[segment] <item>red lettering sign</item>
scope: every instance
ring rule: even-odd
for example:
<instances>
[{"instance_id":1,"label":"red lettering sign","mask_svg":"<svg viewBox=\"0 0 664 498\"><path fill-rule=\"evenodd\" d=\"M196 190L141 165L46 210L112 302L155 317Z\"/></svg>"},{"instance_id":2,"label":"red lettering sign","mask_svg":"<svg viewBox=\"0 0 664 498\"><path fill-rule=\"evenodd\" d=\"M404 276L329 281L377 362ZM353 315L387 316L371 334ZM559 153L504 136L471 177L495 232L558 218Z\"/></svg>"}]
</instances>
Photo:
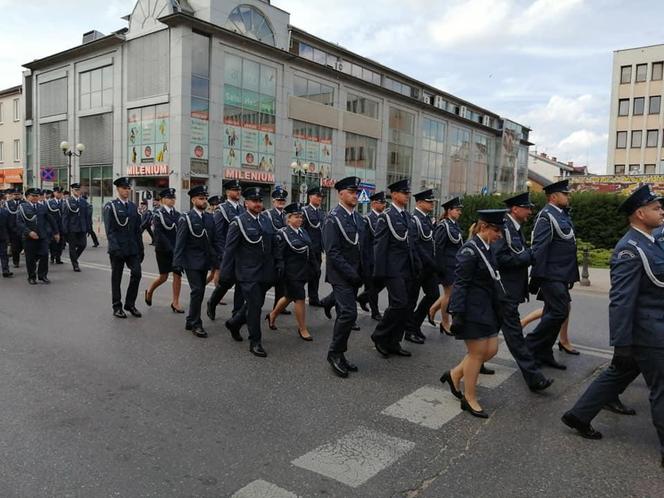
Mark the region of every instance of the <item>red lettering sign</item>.
<instances>
[{"instance_id":1,"label":"red lettering sign","mask_svg":"<svg viewBox=\"0 0 664 498\"><path fill-rule=\"evenodd\" d=\"M235 179L243 181L248 181L260 183L267 183L271 184L275 182L275 178L273 173L262 171L231 168L229 168L224 170L224 177L227 179Z\"/></svg>"},{"instance_id":2,"label":"red lettering sign","mask_svg":"<svg viewBox=\"0 0 664 498\"><path fill-rule=\"evenodd\" d=\"M127 176L169 176L169 166L165 164L158 164L156 165L135 165L127 167Z\"/></svg>"}]
</instances>

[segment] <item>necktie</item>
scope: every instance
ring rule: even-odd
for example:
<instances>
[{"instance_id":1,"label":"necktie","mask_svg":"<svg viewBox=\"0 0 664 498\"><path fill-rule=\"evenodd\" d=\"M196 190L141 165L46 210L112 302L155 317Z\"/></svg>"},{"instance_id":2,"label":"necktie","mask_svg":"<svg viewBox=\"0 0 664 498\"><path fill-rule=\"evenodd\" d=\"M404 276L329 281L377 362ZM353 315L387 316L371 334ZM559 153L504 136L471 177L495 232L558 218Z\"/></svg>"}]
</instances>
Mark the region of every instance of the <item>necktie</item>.
<instances>
[{"instance_id":1,"label":"necktie","mask_svg":"<svg viewBox=\"0 0 664 498\"><path fill-rule=\"evenodd\" d=\"M401 213L400 213L403 219L406 224L407 226L408 224L408 216L405 211L404 209Z\"/></svg>"}]
</instances>

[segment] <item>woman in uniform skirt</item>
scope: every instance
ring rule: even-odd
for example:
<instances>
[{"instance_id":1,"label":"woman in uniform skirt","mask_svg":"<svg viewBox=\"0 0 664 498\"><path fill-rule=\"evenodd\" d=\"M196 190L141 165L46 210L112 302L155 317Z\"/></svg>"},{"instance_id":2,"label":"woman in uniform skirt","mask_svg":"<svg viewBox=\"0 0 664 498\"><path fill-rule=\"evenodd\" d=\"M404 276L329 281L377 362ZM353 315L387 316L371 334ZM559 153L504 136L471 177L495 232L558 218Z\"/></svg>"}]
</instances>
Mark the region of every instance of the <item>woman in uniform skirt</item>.
<instances>
[{"instance_id":1,"label":"woman in uniform skirt","mask_svg":"<svg viewBox=\"0 0 664 498\"><path fill-rule=\"evenodd\" d=\"M173 273L171 310L175 313L185 313L179 304L182 276L182 269L173 267L173 255L176 239L176 229L180 214L174 207L175 201L175 189L169 188L160 192L161 206L155 210L152 220L155 244L155 254L158 266L159 276L154 280L146 291L144 298L147 305L151 306L154 292L161 285L167 281L169 273Z\"/></svg>"},{"instance_id":2,"label":"woman in uniform skirt","mask_svg":"<svg viewBox=\"0 0 664 498\"><path fill-rule=\"evenodd\" d=\"M276 330L275 320L287 306L290 302L295 301L294 309L300 338L306 341L312 341L313 339L308 330L306 322L305 293L305 286L309 279L311 271L309 261L312 256L311 251L312 241L306 230L301 228L303 221L303 213L301 205L297 203L293 203L283 208L286 215L287 226L277 230L276 241L275 263L278 279L284 278L285 282L285 295L280 298L271 313L266 316L270 330Z\"/></svg>"},{"instance_id":3,"label":"woman in uniform skirt","mask_svg":"<svg viewBox=\"0 0 664 498\"><path fill-rule=\"evenodd\" d=\"M488 414L484 412L476 397L476 384L483 362L490 360L497 353L498 345L497 338L501 322L500 301L504 292L490 244L502 237L505 209L492 209L477 211L479 220L474 227L474 235L460 250L457 257L456 276L449 305L449 312L453 317L451 330L456 339L464 340L467 348L467 353L459 364L441 377L441 382L448 384L452 393L461 400L461 408L479 418L488 418ZM460 381L464 379L464 393L460 392Z\"/></svg>"},{"instance_id":4,"label":"woman in uniform skirt","mask_svg":"<svg viewBox=\"0 0 664 498\"><path fill-rule=\"evenodd\" d=\"M438 267L439 282L444 287L440 297L429 309L429 321L435 325L434 319L437 312L441 311L442 319L440 326L440 332L450 335L450 319L447 310L453 286L455 276L456 260L457 253L463 244L463 237L461 229L457 221L462 213L463 206L460 197L454 197L443 204L444 211L441 219L436 225L434 230L435 250Z\"/></svg>"}]
</instances>

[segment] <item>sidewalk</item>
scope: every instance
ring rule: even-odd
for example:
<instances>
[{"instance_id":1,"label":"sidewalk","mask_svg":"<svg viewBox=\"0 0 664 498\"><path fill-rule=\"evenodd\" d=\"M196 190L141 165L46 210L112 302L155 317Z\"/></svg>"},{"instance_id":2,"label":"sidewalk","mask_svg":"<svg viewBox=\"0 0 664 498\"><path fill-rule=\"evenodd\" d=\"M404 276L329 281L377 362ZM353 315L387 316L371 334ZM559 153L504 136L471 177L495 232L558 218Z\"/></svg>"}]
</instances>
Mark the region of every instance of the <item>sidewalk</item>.
<instances>
[{"instance_id":1,"label":"sidewalk","mask_svg":"<svg viewBox=\"0 0 664 498\"><path fill-rule=\"evenodd\" d=\"M575 284L572 292L608 294L610 289L610 273L609 269L599 268L589 268L589 276L590 286L583 286L579 283ZM579 274L582 275L582 267L579 267Z\"/></svg>"}]
</instances>

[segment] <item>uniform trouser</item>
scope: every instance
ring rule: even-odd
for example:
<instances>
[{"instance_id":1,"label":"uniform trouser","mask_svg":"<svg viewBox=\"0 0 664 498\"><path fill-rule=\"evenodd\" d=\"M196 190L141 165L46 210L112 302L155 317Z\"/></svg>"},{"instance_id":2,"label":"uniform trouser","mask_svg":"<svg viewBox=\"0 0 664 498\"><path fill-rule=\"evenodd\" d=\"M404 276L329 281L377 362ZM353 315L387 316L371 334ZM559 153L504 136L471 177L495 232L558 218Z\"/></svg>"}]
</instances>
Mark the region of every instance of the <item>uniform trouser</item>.
<instances>
[{"instance_id":1,"label":"uniform trouser","mask_svg":"<svg viewBox=\"0 0 664 498\"><path fill-rule=\"evenodd\" d=\"M502 301L502 323L501 327L506 344L521 371L527 385L534 386L545 378L537 364L536 360L527 345L520 322L519 303L511 300Z\"/></svg>"},{"instance_id":2,"label":"uniform trouser","mask_svg":"<svg viewBox=\"0 0 664 498\"><path fill-rule=\"evenodd\" d=\"M358 301L366 300L368 302L372 315L379 315L378 300L379 293L385 288L385 285L381 279L377 279L373 277L368 277L364 279L364 291L358 295Z\"/></svg>"},{"instance_id":3,"label":"uniform trouser","mask_svg":"<svg viewBox=\"0 0 664 498\"><path fill-rule=\"evenodd\" d=\"M125 299L125 309L134 307L142 274L140 260L138 255L124 256L116 256L110 255L111 269L112 300L113 304L113 309L122 309L121 285L123 272L125 264L130 271L130 278Z\"/></svg>"},{"instance_id":4,"label":"uniform trouser","mask_svg":"<svg viewBox=\"0 0 664 498\"><path fill-rule=\"evenodd\" d=\"M98 246L99 244L99 242L96 233L95 233L93 228L90 228L89 232L88 230L88 235L92 238L93 244L93 245Z\"/></svg>"},{"instance_id":5,"label":"uniform trouser","mask_svg":"<svg viewBox=\"0 0 664 498\"><path fill-rule=\"evenodd\" d=\"M201 308L205 293L207 274L208 273L206 269L200 270L196 269L184 268L190 288L190 300L188 314L186 318L186 325L192 327L202 327L201 312Z\"/></svg>"},{"instance_id":6,"label":"uniform trouser","mask_svg":"<svg viewBox=\"0 0 664 498\"><path fill-rule=\"evenodd\" d=\"M39 239L41 240L35 240L25 241L24 247L26 262L26 267L29 279L39 278L42 279L47 277L49 267L48 252L48 241Z\"/></svg>"},{"instance_id":7,"label":"uniform trouser","mask_svg":"<svg viewBox=\"0 0 664 498\"><path fill-rule=\"evenodd\" d=\"M215 287L209 299L210 305L215 308L221 301L230 288L234 287L234 294L232 314L236 313L243 307L244 300L240 286L236 282L226 281L222 281L220 280Z\"/></svg>"},{"instance_id":8,"label":"uniform trouser","mask_svg":"<svg viewBox=\"0 0 664 498\"><path fill-rule=\"evenodd\" d=\"M336 317L333 330L333 335L329 350L329 354L343 354L347 349L347 345L351 330L357 319L357 309L356 304L357 288L347 284L333 284L333 298L335 303Z\"/></svg>"},{"instance_id":9,"label":"uniform trouser","mask_svg":"<svg viewBox=\"0 0 664 498\"><path fill-rule=\"evenodd\" d=\"M20 263L20 255L23 248L23 243L22 239L19 234L13 233L10 236L11 252L13 265L17 267Z\"/></svg>"},{"instance_id":10,"label":"uniform trouser","mask_svg":"<svg viewBox=\"0 0 664 498\"><path fill-rule=\"evenodd\" d=\"M417 283L414 279L396 278L386 278L385 282L388 292L388 307L385 311L381 320L376 327L372 335L373 341L389 350L399 349L406 325L412 314L418 297L417 288Z\"/></svg>"},{"instance_id":11,"label":"uniform trouser","mask_svg":"<svg viewBox=\"0 0 664 498\"><path fill-rule=\"evenodd\" d=\"M87 234L83 232L73 232L67 234L67 241L69 245L69 254L72 264L77 264L79 258L85 249L87 245Z\"/></svg>"},{"instance_id":12,"label":"uniform trouser","mask_svg":"<svg viewBox=\"0 0 664 498\"><path fill-rule=\"evenodd\" d=\"M567 282L551 281L542 281L540 287L544 301L544 306L542 318L536 328L526 338L526 343L536 359L553 359L553 354L552 349L559 334L562 325L568 317L570 308L570 296Z\"/></svg>"},{"instance_id":13,"label":"uniform trouser","mask_svg":"<svg viewBox=\"0 0 664 498\"><path fill-rule=\"evenodd\" d=\"M9 273L9 259L7 251L7 240L0 240L0 265L3 273Z\"/></svg>"},{"instance_id":14,"label":"uniform trouser","mask_svg":"<svg viewBox=\"0 0 664 498\"><path fill-rule=\"evenodd\" d=\"M595 379L570 411L575 416L583 422L590 423L599 412L605 404L615 400L638 375L642 373L650 391L651 416L660 441L660 451L664 457L664 348L655 348L640 346L632 346L633 361L614 362Z\"/></svg>"},{"instance_id":15,"label":"uniform trouser","mask_svg":"<svg viewBox=\"0 0 664 498\"><path fill-rule=\"evenodd\" d=\"M321 274L322 253L314 253L309 263L311 268L311 276L307 283L308 291L308 296L309 302L316 302L320 301L319 296L319 286Z\"/></svg>"},{"instance_id":16,"label":"uniform trouser","mask_svg":"<svg viewBox=\"0 0 664 498\"><path fill-rule=\"evenodd\" d=\"M261 311L269 285L262 282L240 282L238 283L245 301L241 308L229 321L233 326L238 328L245 324L247 325L250 343L253 345L260 344L262 336L261 327Z\"/></svg>"},{"instance_id":17,"label":"uniform trouser","mask_svg":"<svg viewBox=\"0 0 664 498\"><path fill-rule=\"evenodd\" d=\"M50 257L56 261L60 261L64 247L65 242L64 237L61 237L57 242L54 238L50 241L49 245Z\"/></svg>"},{"instance_id":18,"label":"uniform trouser","mask_svg":"<svg viewBox=\"0 0 664 498\"><path fill-rule=\"evenodd\" d=\"M424 320L427 316L430 308L435 302L439 298L440 294L437 275L432 270L421 277L417 282L417 286L415 290L416 298L420 287L423 291L424 295L409 319L406 326L406 331L412 333L417 333L421 334L420 328Z\"/></svg>"}]
</instances>

